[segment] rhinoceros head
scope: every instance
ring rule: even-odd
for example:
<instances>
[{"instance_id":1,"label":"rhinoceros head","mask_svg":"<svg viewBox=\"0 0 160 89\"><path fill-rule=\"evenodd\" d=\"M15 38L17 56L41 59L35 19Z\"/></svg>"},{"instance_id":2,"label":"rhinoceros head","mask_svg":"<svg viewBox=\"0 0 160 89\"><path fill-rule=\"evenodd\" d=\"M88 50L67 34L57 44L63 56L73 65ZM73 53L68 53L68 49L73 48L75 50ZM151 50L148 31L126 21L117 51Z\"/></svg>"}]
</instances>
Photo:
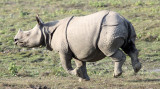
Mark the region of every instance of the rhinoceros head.
<instances>
[{"instance_id":1,"label":"rhinoceros head","mask_svg":"<svg viewBox=\"0 0 160 89\"><path fill-rule=\"evenodd\" d=\"M23 47L37 47L41 45L43 41L43 35L41 29L42 24L43 26L43 22L37 15L36 19L38 23L33 29L27 31L23 31L20 29L14 38L15 44Z\"/></svg>"}]
</instances>

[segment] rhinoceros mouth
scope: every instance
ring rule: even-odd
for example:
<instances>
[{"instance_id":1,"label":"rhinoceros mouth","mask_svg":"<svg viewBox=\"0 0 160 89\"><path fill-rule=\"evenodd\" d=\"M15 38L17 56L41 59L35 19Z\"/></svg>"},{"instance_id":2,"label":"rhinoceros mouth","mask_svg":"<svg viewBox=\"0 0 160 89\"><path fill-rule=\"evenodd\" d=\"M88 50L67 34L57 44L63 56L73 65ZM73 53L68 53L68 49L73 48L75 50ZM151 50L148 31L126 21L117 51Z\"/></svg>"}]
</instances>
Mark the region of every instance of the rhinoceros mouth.
<instances>
[{"instance_id":1,"label":"rhinoceros mouth","mask_svg":"<svg viewBox=\"0 0 160 89\"><path fill-rule=\"evenodd\" d=\"M15 44L22 47L26 47L25 42L16 41Z\"/></svg>"},{"instance_id":2,"label":"rhinoceros mouth","mask_svg":"<svg viewBox=\"0 0 160 89\"><path fill-rule=\"evenodd\" d=\"M16 41L15 43L16 45L21 44L23 44L23 42Z\"/></svg>"}]
</instances>

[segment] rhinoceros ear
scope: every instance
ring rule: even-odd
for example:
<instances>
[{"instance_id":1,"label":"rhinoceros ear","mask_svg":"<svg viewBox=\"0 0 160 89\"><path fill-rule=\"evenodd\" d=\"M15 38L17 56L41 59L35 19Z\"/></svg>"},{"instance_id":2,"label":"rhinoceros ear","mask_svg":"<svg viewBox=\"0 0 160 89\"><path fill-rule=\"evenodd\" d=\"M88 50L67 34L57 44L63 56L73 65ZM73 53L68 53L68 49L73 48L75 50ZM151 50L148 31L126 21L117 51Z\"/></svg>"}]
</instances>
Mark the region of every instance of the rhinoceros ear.
<instances>
[{"instance_id":1,"label":"rhinoceros ear","mask_svg":"<svg viewBox=\"0 0 160 89\"><path fill-rule=\"evenodd\" d=\"M43 24L43 22L39 16L38 14L36 17L36 19L38 24L41 25Z\"/></svg>"},{"instance_id":2,"label":"rhinoceros ear","mask_svg":"<svg viewBox=\"0 0 160 89\"><path fill-rule=\"evenodd\" d=\"M22 32L21 28L20 30L19 28L18 32Z\"/></svg>"}]
</instances>

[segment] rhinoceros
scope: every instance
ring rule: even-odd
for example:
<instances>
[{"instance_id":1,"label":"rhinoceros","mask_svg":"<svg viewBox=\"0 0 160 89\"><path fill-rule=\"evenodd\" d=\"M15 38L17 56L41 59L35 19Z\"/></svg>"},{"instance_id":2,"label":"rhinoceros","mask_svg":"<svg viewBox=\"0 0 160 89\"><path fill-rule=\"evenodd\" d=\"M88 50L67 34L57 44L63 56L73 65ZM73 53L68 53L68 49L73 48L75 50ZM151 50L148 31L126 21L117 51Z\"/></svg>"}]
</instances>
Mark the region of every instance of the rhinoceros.
<instances>
[{"instance_id":1,"label":"rhinoceros","mask_svg":"<svg viewBox=\"0 0 160 89\"><path fill-rule=\"evenodd\" d=\"M89 75L88 77L86 66L86 62L94 62L102 59L107 56L113 59L114 63L115 61L114 67L114 71L113 76L116 77L120 76L122 73L122 66L124 63L126 59L126 57L125 52L131 59L132 66L133 68L135 73L137 73L141 68L141 64L139 61L138 56L138 52L135 45L136 34L134 28L131 23L119 14L118 13L113 11L104 10L89 15L83 16L73 16L65 18L60 20L44 23L40 17L36 15L36 19L37 23L35 27L33 29L26 31L19 30L15 37L14 38L15 44L24 47L29 47L29 48L41 46L46 46L47 49L51 51L53 50L59 53L62 66L69 74L75 75L79 77L79 81L86 80L84 81L90 80ZM73 69L71 63L71 59L75 60L76 68Z\"/></svg>"}]
</instances>

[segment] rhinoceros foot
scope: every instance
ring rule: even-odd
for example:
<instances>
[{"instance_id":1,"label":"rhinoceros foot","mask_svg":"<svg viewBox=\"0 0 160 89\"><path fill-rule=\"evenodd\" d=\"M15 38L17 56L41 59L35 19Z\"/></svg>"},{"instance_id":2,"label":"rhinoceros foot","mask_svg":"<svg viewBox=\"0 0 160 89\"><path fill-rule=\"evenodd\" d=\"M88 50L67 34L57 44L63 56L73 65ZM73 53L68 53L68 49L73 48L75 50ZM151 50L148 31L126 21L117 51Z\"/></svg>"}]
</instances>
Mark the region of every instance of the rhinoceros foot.
<instances>
[{"instance_id":1,"label":"rhinoceros foot","mask_svg":"<svg viewBox=\"0 0 160 89\"><path fill-rule=\"evenodd\" d=\"M88 81L90 80L89 76L82 71L85 71L80 68L76 68L70 73L79 77L79 82Z\"/></svg>"},{"instance_id":2,"label":"rhinoceros foot","mask_svg":"<svg viewBox=\"0 0 160 89\"><path fill-rule=\"evenodd\" d=\"M79 81L80 82L89 81L90 79L89 78L83 79L84 78L79 78L78 82Z\"/></svg>"},{"instance_id":3,"label":"rhinoceros foot","mask_svg":"<svg viewBox=\"0 0 160 89\"><path fill-rule=\"evenodd\" d=\"M113 77L116 78L117 78L123 73L121 72L115 74L114 72Z\"/></svg>"},{"instance_id":4,"label":"rhinoceros foot","mask_svg":"<svg viewBox=\"0 0 160 89\"><path fill-rule=\"evenodd\" d=\"M140 62L139 62L135 64L134 68L134 72L137 73L141 68L142 67Z\"/></svg>"}]
</instances>

